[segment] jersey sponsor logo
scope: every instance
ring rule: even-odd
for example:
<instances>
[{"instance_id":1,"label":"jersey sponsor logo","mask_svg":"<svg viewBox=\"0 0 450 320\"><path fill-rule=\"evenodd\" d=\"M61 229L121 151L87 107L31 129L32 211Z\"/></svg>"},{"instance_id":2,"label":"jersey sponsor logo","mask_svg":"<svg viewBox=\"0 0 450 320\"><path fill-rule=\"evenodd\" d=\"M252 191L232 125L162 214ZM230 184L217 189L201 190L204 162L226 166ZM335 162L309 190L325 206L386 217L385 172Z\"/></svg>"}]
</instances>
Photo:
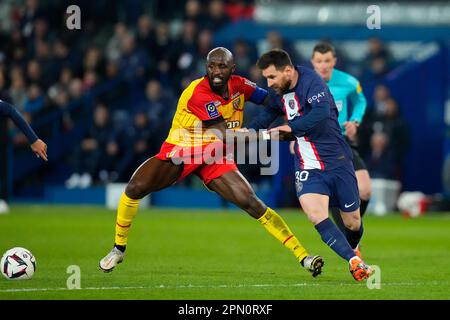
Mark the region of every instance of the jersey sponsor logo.
<instances>
[{"instance_id":1,"label":"jersey sponsor logo","mask_svg":"<svg viewBox=\"0 0 450 320\"><path fill-rule=\"evenodd\" d=\"M240 121L236 120L238 121L232 121L226 122L227 129L232 129L236 128L240 126Z\"/></svg>"},{"instance_id":2,"label":"jersey sponsor logo","mask_svg":"<svg viewBox=\"0 0 450 320\"><path fill-rule=\"evenodd\" d=\"M208 115L211 119L215 118L219 116L219 112L214 102L210 102L205 105L205 108L208 114Z\"/></svg>"},{"instance_id":3,"label":"jersey sponsor logo","mask_svg":"<svg viewBox=\"0 0 450 320\"><path fill-rule=\"evenodd\" d=\"M233 99L239 96L240 96L240 92L238 92L234 93L231 97L231 99Z\"/></svg>"},{"instance_id":4,"label":"jersey sponsor logo","mask_svg":"<svg viewBox=\"0 0 450 320\"><path fill-rule=\"evenodd\" d=\"M309 98L308 99L308 103L310 103L310 104L314 101L320 102L320 99L325 97L325 92L321 92L319 93L318 93L314 95Z\"/></svg>"},{"instance_id":5,"label":"jersey sponsor logo","mask_svg":"<svg viewBox=\"0 0 450 320\"><path fill-rule=\"evenodd\" d=\"M253 82L247 79L246 78L244 84L245 82L245 84L250 86L254 88L256 88L256 83Z\"/></svg>"}]
</instances>

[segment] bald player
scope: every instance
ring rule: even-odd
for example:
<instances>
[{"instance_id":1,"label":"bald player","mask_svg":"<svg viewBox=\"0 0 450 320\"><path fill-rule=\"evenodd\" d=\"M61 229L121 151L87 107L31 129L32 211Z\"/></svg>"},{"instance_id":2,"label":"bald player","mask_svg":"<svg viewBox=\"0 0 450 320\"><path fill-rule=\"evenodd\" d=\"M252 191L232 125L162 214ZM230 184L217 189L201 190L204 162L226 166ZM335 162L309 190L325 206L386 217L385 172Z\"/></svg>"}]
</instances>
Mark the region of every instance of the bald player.
<instances>
[{"instance_id":1,"label":"bald player","mask_svg":"<svg viewBox=\"0 0 450 320\"><path fill-rule=\"evenodd\" d=\"M230 129L238 129L242 127L244 103L250 101L259 104L267 103L268 92L244 78L233 74L235 65L232 53L227 48L219 47L208 52L206 67L207 75L192 81L180 96L169 134L158 154L145 161L133 174L122 195L118 206L114 247L100 262L100 268L105 272L111 272L123 259L130 228L137 211L140 200L150 193L169 187L189 175L194 174L199 177L207 188L239 207L256 219L277 239L292 252L304 268L311 272L314 277L321 273L323 259L319 256L310 256L283 220L275 211L268 207L258 198L248 182L238 170L236 164L224 155L220 156L220 151L225 149L225 138Z\"/></svg>"}]
</instances>

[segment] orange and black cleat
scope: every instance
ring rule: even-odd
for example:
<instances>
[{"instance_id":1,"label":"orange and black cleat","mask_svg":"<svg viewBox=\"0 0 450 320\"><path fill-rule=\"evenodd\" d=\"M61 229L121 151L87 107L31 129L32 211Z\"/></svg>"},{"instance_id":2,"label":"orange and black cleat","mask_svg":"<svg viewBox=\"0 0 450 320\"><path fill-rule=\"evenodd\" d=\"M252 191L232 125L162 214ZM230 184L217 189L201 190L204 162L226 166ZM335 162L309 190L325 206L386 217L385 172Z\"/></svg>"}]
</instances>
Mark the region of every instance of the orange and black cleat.
<instances>
[{"instance_id":1,"label":"orange and black cleat","mask_svg":"<svg viewBox=\"0 0 450 320\"><path fill-rule=\"evenodd\" d=\"M355 257L350 260L350 271L355 280L360 281L361 281L368 278L374 271L371 267L363 262L361 258L357 257Z\"/></svg>"}]
</instances>

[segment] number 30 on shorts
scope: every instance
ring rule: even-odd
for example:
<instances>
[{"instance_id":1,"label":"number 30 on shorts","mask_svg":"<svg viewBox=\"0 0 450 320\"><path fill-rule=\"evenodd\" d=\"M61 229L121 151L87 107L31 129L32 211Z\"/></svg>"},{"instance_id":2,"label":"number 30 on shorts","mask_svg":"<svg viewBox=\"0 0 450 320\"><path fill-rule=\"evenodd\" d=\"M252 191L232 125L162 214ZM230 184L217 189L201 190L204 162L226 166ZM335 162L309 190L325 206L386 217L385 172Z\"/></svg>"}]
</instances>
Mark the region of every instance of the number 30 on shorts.
<instances>
[{"instance_id":1,"label":"number 30 on shorts","mask_svg":"<svg viewBox=\"0 0 450 320\"><path fill-rule=\"evenodd\" d=\"M295 173L295 177L296 181L307 181L309 174L309 172L304 170L305 171L296 171Z\"/></svg>"}]
</instances>

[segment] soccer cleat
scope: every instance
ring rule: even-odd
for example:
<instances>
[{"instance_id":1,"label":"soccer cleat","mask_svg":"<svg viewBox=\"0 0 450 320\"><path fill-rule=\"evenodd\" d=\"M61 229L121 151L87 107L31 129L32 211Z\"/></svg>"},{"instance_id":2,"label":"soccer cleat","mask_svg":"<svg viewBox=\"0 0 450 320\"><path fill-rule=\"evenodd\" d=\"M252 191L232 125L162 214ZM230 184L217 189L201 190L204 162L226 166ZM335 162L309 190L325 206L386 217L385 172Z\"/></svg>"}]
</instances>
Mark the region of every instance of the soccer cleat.
<instances>
[{"instance_id":1,"label":"soccer cleat","mask_svg":"<svg viewBox=\"0 0 450 320\"><path fill-rule=\"evenodd\" d=\"M322 257L320 256L306 256L303 260L303 266L311 273L313 277L315 277L321 274L323 265L324 265L324 261Z\"/></svg>"},{"instance_id":2,"label":"soccer cleat","mask_svg":"<svg viewBox=\"0 0 450 320\"><path fill-rule=\"evenodd\" d=\"M357 247L353 250L355 252L356 256L358 256L361 260L362 258L360 250L360 246L358 243Z\"/></svg>"},{"instance_id":3,"label":"soccer cleat","mask_svg":"<svg viewBox=\"0 0 450 320\"><path fill-rule=\"evenodd\" d=\"M107 272L112 272L115 267L115 266L123 261L124 253L115 247L101 260L100 261L99 266L102 271Z\"/></svg>"},{"instance_id":4,"label":"soccer cleat","mask_svg":"<svg viewBox=\"0 0 450 320\"><path fill-rule=\"evenodd\" d=\"M349 263L350 265L350 271L355 280L360 281L366 279L373 273L373 269L368 265L364 263L364 261L360 258L356 256L351 259Z\"/></svg>"}]
</instances>

